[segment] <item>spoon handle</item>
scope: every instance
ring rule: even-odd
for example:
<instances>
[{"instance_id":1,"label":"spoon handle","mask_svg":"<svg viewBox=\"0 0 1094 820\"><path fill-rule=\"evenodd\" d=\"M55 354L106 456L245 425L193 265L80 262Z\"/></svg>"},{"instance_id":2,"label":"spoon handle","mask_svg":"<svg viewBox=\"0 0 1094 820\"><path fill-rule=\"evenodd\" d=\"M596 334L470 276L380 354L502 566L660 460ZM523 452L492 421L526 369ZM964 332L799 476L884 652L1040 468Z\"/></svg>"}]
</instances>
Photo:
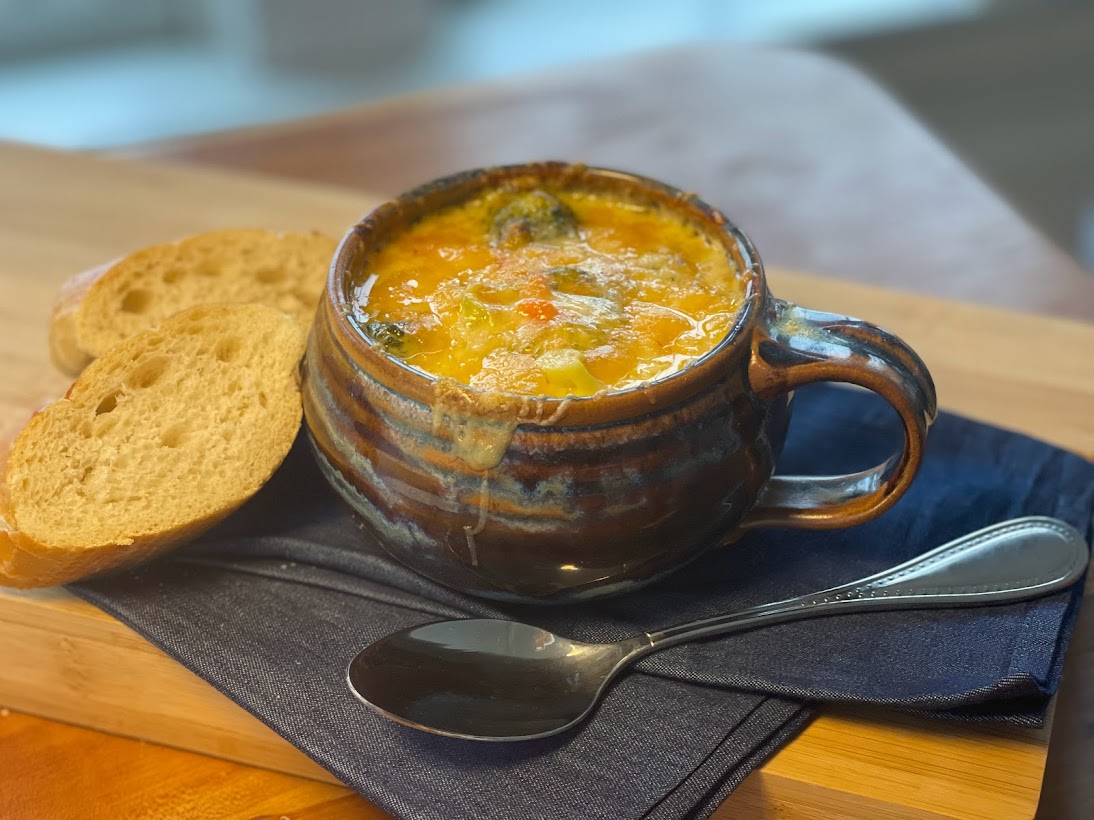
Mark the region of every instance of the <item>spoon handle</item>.
<instances>
[{"instance_id":1,"label":"spoon handle","mask_svg":"<svg viewBox=\"0 0 1094 820\"><path fill-rule=\"evenodd\" d=\"M786 600L777 601L647 634L649 645L642 654L698 638L714 636L757 626L828 614L873 610L971 606L1018 601L1041 596L1068 586L1083 575L1089 559L1088 547L1079 532L1063 521L1046 517L1027 517L1006 521L968 534L895 567L850 583Z\"/></svg>"}]
</instances>

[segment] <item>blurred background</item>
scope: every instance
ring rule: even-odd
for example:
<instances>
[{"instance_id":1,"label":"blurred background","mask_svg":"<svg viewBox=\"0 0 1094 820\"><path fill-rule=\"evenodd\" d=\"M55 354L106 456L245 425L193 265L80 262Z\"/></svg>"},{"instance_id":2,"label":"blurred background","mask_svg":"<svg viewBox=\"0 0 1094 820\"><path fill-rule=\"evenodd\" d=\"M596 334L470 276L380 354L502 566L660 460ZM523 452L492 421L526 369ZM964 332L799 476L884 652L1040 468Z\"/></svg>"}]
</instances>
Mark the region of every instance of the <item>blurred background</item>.
<instances>
[{"instance_id":1,"label":"blurred background","mask_svg":"<svg viewBox=\"0 0 1094 820\"><path fill-rule=\"evenodd\" d=\"M71 149L112 148L178 136L279 121L388 97L644 50L710 41L802 46L841 55L874 76L1045 233L1094 271L1094 0L672 0L271 0L0 0L0 137Z\"/></svg>"}]
</instances>

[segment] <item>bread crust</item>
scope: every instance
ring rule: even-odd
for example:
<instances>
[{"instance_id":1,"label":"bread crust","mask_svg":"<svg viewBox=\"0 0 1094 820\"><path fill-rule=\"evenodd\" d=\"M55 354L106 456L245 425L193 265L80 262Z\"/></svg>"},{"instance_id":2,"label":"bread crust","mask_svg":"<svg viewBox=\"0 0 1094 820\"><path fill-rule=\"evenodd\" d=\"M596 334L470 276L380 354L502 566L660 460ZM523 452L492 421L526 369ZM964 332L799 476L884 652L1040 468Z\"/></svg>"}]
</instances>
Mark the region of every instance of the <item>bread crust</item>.
<instances>
[{"instance_id":1,"label":"bread crust","mask_svg":"<svg viewBox=\"0 0 1094 820\"><path fill-rule=\"evenodd\" d=\"M54 586L68 583L107 571L115 570L145 562L175 547L194 539L221 521L241 506L241 502L184 527L144 537L138 537L128 544L109 544L96 547L73 550L41 544L19 531L10 510L0 516L0 585L21 588L32 588Z\"/></svg>"},{"instance_id":2,"label":"bread crust","mask_svg":"<svg viewBox=\"0 0 1094 820\"><path fill-rule=\"evenodd\" d=\"M119 258L84 271L71 277L63 283L52 311L49 328L49 350L51 361L56 368L67 375L76 377L94 358L79 342L77 331L77 316L84 299L95 283L108 273L122 258Z\"/></svg>"}]
</instances>

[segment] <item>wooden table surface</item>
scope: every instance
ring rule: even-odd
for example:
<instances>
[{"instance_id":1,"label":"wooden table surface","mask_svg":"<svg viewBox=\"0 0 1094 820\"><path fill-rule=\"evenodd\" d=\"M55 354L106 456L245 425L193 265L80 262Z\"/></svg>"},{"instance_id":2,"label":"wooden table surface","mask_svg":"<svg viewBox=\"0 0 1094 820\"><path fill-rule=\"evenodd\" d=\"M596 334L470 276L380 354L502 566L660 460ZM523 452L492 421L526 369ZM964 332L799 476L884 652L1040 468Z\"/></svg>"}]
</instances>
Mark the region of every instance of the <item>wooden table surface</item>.
<instances>
[{"instance_id":1,"label":"wooden table surface","mask_svg":"<svg viewBox=\"0 0 1094 820\"><path fill-rule=\"evenodd\" d=\"M392 193L440 174L477 165L537 158L575 159L634 170L699 192L724 210L753 236L768 262L948 297L1089 320L1094 316L1094 282L1066 255L1049 245L874 85L853 70L814 55L724 46L623 59L493 86L419 96L280 126L131 149L124 154L212 164ZM379 814L343 789L0 710L0 762L19 762L1 774L0 815L7 817L111 816L111 796L141 793L129 816L206 817L210 806L230 807L235 816L371 817ZM1057 710L1042 807L1050 817L1094 816L1088 772L1094 771L1094 717L1089 692L1094 692L1094 619L1088 607L1074 641ZM75 789L81 800L53 798Z\"/></svg>"}]
</instances>

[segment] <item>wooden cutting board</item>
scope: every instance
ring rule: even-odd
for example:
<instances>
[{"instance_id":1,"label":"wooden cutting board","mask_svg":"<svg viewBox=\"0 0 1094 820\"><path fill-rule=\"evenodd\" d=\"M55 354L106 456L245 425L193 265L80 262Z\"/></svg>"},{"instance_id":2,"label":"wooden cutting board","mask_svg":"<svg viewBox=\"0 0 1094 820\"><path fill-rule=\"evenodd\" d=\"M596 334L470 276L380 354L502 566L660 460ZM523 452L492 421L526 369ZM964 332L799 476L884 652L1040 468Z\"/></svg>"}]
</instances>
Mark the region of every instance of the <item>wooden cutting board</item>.
<instances>
[{"instance_id":1,"label":"wooden cutting board","mask_svg":"<svg viewBox=\"0 0 1094 820\"><path fill-rule=\"evenodd\" d=\"M67 381L48 367L45 326L57 286L65 276L134 248L208 228L250 225L284 229L318 228L339 235L378 200L362 194L190 168L121 163L0 143L0 434L14 431L31 410L63 392ZM1033 817L1047 753L1048 732L965 726L871 710L830 709L734 792L715 816L884 818ZM117 621L60 590L0 593L0 706L317 779L334 779L268 728ZM1094 455L1094 326L911 296L784 271L771 271L770 278L777 294L814 308L844 312L877 322L901 335L923 355L936 379L943 407L1036 436L1089 456Z\"/></svg>"}]
</instances>

